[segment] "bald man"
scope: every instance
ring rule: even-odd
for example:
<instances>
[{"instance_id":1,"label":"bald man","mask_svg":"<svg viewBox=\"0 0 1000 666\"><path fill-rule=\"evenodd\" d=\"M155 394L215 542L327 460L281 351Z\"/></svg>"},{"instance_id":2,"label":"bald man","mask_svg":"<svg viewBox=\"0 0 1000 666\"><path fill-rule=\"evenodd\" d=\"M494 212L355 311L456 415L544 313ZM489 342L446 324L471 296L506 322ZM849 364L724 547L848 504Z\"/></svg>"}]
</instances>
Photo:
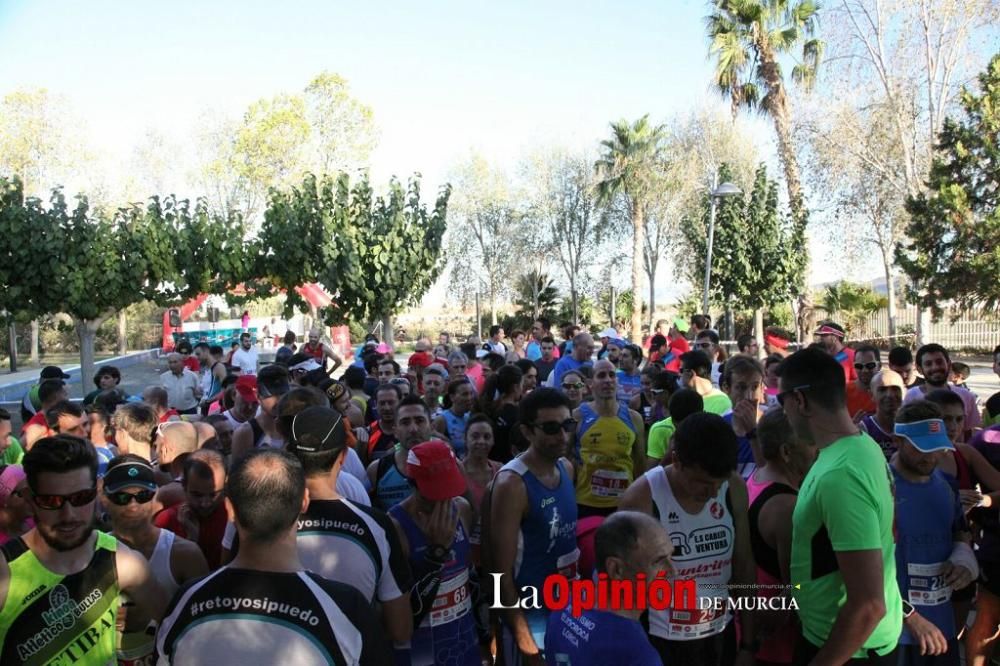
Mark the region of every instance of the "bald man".
<instances>
[{"instance_id":1,"label":"bald man","mask_svg":"<svg viewBox=\"0 0 1000 666\"><path fill-rule=\"evenodd\" d=\"M549 377L548 385L561 391L561 384L562 376L571 370L577 370L583 366L591 366L595 346L593 338L588 332L582 332L574 336L572 352L560 358Z\"/></svg>"},{"instance_id":2,"label":"bald man","mask_svg":"<svg viewBox=\"0 0 1000 666\"><path fill-rule=\"evenodd\" d=\"M545 641L547 663L582 665L627 664L659 665L663 662L650 643L639 621L642 611L634 599L627 607L615 610L582 609L580 617L575 617L570 606L561 613L552 613L548 622ZM671 554L673 550L670 538L659 522L650 516L634 511L622 511L612 515L603 522L595 534L595 563L598 574L606 574L611 581L635 581L641 573L650 581L662 573L672 574Z\"/></svg>"},{"instance_id":3,"label":"bald man","mask_svg":"<svg viewBox=\"0 0 1000 666\"><path fill-rule=\"evenodd\" d=\"M158 479L158 483L162 484L158 490L155 499L157 510L169 508L185 502L184 486L181 481L184 463L188 456L200 448L198 430L194 424L182 421L169 421L159 424L155 441L158 453L159 472L167 474L164 479Z\"/></svg>"},{"instance_id":4,"label":"bald man","mask_svg":"<svg viewBox=\"0 0 1000 666\"><path fill-rule=\"evenodd\" d=\"M324 371L327 375L331 375L343 364L343 359L328 345L320 340L320 329L314 328L308 332L308 341L305 343L300 351L311 356L323 367ZM327 359L331 360L333 365L328 368Z\"/></svg>"}]
</instances>

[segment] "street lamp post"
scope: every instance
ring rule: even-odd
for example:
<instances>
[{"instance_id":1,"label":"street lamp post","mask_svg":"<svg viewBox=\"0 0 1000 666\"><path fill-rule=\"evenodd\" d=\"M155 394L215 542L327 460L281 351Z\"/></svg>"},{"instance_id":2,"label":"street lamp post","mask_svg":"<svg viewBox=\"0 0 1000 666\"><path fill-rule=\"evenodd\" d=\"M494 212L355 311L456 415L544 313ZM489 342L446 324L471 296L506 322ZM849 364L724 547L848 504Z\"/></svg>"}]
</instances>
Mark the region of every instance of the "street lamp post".
<instances>
[{"instance_id":1,"label":"street lamp post","mask_svg":"<svg viewBox=\"0 0 1000 666\"><path fill-rule=\"evenodd\" d=\"M739 187L729 182L725 182L710 191L710 219L703 293L703 313L708 315L709 309L709 286L710 286L716 212L718 202L722 197L735 196L742 193Z\"/></svg>"}]
</instances>

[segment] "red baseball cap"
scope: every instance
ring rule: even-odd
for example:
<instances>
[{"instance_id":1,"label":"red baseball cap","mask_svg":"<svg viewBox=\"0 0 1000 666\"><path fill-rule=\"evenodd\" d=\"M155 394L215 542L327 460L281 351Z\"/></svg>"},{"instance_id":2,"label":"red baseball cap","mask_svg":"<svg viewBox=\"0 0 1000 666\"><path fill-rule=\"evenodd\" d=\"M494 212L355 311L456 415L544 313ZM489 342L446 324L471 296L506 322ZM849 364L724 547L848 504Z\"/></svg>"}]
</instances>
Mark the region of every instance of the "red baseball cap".
<instances>
[{"instance_id":1,"label":"red baseball cap","mask_svg":"<svg viewBox=\"0 0 1000 666\"><path fill-rule=\"evenodd\" d=\"M251 403L258 403L257 388L257 380L255 376L251 375L243 375L236 379L235 386L236 390L244 401Z\"/></svg>"},{"instance_id":2,"label":"red baseball cap","mask_svg":"<svg viewBox=\"0 0 1000 666\"><path fill-rule=\"evenodd\" d=\"M450 445L442 441L434 440L415 445L408 453L407 462L407 476L414 481L421 496L431 501L444 501L462 495L467 487L467 481L459 468L457 460Z\"/></svg>"}]
</instances>

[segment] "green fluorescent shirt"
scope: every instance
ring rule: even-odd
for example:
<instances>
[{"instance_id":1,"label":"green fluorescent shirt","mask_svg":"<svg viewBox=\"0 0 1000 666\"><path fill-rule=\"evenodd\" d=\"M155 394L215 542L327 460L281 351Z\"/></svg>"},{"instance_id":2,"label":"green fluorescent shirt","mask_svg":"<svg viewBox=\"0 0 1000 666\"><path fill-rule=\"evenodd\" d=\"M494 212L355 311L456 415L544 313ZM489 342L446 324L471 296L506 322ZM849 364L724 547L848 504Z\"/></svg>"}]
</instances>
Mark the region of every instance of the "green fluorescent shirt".
<instances>
[{"instance_id":1,"label":"green fluorescent shirt","mask_svg":"<svg viewBox=\"0 0 1000 666\"><path fill-rule=\"evenodd\" d=\"M670 440L674 433L675 428L671 417L652 425L649 431L647 439L647 457L661 459L667 454ZM714 390L707 395L703 397L704 411L715 414L722 415L732 409L731 401L727 395L718 390Z\"/></svg>"},{"instance_id":2,"label":"green fluorescent shirt","mask_svg":"<svg viewBox=\"0 0 1000 666\"><path fill-rule=\"evenodd\" d=\"M9 445L0 458L5 465L14 464L20 464L24 456L24 452L17 438L12 435L9 438Z\"/></svg>"},{"instance_id":3,"label":"green fluorescent shirt","mask_svg":"<svg viewBox=\"0 0 1000 666\"><path fill-rule=\"evenodd\" d=\"M894 527L894 504L891 472L879 447L866 433L840 439L820 451L816 461L804 480L794 509L791 563L791 580L804 635L813 645L820 646L827 641L840 609L846 601L846 592L842 575L838 568L835 552L879 549L882 554L884 591L886 614L863 645L863 650L874 649L881 655L890 652L896 645L902 629L902 609L896 574ZM863 657L865 652L858 652L854 657Z\"/></svg>"}]
</instances>

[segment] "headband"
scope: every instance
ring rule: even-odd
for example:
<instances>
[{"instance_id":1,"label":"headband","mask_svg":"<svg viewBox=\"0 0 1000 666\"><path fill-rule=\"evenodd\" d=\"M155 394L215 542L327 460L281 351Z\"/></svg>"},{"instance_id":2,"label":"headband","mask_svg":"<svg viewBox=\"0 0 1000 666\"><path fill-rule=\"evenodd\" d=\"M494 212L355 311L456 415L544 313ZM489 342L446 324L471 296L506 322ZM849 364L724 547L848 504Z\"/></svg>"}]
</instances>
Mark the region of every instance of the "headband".
<instances>
[{"instance_id":1,"label":"headband","mask_svg":"<svg viewBox=\"0 0 1000 666\"><path fill-rule=\"evenodd\" d=\"M769 333L764 335L765 342L767 345L781 349L787 349L790 343L788 340Z\"/></svg>"}]
</instances>

